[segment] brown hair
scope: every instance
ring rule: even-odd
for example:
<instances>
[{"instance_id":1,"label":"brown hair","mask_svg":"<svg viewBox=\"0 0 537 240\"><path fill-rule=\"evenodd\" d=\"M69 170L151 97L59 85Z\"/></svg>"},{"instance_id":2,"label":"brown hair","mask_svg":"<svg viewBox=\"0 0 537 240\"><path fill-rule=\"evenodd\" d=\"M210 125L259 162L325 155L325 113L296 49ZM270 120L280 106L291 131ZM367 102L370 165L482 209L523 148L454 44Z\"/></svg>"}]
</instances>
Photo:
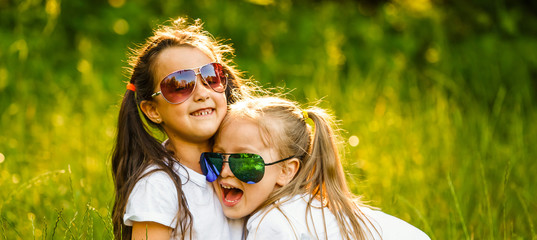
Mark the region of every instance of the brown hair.
<instances>
[{"instance_id":1,"label":"brown hair","mask_svg":"<svg viewBox=\"0 0 537 240\"><path fill-rule=\"evenodd\" d=\"M160 141L153 136L149 126L163 130L159 124L154 123L146 116L139 111L139 104L144 100L151 100L154 87L158 82L154 77L154 70L155 61L160 53L169 47L182 46L190 46L195 47L223 65L228 77L226 92L228 104L234 102L240 95L249 91L239 73L234 67L230 59L234 50L228 45L216 40L207 32L203 30L201 20L196 20L190 25L185 18L177 18L168 26L159 26L143 45L132 51L130 62L130 83L135 85L136 91L127 90L122 101L118 119L118 128L116 141L112 155L112 171L115 187L115 199L112 214L112 219L114 230L114 238L119 239L131 239L132 229L124 224L123 217L129 196L136 183L145 176L155 171L163 171L167 173L175 184L178 197L178 212L176 218L176 226L173 231L174 235L180 233L183 240L186 232L192 233L192 217L182 191L180 177L173 171L174 159L173 154L167 151ZM156 165L157 169L143 174L149 165Z\"/></svg>"},{"instance_id":2,"label":"brown hair","mask_svg":"<svg viewBox=\"0 0 537 240\"><path fill-rule=\"evenodd\" d=\"M276 208L292 196L308 194L312 196L309 201L307 211L311 210L313 200L317 199L333 213L339 224L342 235L346 239L366 239L371 232L366 227L369 221L360 210L358 206L362 204L357 197L352 194L347 186L337 146L339 137L335 123L331 115L321 108L313 107L301 110L295 102L277 97L260 97L245 99L231 105L222 124L222 128L235 119L239 118L251 120L258 125L267 146L274 146L280 157L296 156L300 161L300 166L295 176L289 183L273 192L268 198L256 211L259 211L267 207ZM312 127L307 123L311 121Z\"/></svg>"}]
</instances>

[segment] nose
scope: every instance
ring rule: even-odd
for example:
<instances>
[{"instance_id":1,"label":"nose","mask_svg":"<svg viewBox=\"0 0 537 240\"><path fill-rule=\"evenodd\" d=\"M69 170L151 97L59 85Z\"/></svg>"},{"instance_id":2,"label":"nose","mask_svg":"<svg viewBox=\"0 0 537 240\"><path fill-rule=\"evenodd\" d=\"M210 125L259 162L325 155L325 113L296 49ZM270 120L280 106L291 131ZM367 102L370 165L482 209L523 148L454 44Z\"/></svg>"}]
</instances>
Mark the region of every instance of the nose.
<instances>
[{"instance_id":1,"label":"nose","mask_svg":"<svg viewBox=\"0 0 537 240\"><path fill-rule=\"evenodd\" d=\"M234 176L230 169L228 161L224 161L222 167L222 169L220 175L223 178L230 177L234 177Z\"/></svg>"},{"instance_id":2,"label":"nose","mask_svg":"<svg viewBox=\"0 0 537 240\"><path fill-rule=\"evenodd\" d=\"M196 78L197 83L196 86L194 90L193 97L194 101L204 101L210 97L210 93L211 91L210 86L208 86L202 78L200 73L197 73Z\"/></svg>"}]
</instances>

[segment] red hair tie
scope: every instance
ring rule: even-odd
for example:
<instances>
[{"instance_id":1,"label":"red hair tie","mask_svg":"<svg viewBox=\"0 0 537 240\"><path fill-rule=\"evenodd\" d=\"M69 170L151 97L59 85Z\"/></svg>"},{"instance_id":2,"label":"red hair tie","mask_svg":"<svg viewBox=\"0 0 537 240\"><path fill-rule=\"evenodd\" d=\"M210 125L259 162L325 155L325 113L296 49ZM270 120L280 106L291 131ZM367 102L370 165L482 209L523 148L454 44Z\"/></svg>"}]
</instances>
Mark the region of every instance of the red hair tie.
<instances>
[{"instance_id":1,"label":"red hair tie","mask_svg":"<svg viewBox=\"0 0 537 240\"><path fill-rule=\"evenodd\" d=\"M129 82L126 87L126 89L130 90L134 92L136 91L136 89L135 85Z\"/></svg>"}]
</instances>

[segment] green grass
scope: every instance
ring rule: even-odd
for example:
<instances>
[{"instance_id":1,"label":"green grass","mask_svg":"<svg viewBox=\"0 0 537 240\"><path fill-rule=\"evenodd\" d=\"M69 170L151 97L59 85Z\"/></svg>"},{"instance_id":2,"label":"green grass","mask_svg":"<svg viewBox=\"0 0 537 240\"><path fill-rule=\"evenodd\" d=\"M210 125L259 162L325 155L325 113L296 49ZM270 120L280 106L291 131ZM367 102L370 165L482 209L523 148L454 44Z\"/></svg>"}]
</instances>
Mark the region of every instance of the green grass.
<instances>
[{"instance_id":1,"label":"green grass","mask_svg":"<svg viewBox=\"0 0 537 240\"><path fill-rule=\"evenodd\" d=\"M173 16L184 15L203 18L207 29L217 37L229 39L236 49L236 61L239 67L266 87L284 86L292 91L292 97L303 103L323 99L321 106L331 109L341 121L344 131L345 167L351 189L373 205L422 229L433 239L536 239L537 186L533 174L537 172L536 154L537 132L537 54L534 26L535 18L519 7L506 10L499 5L476 11L465 19L451 6L422 5L416 6L395 1L373 7L349 3L282 1L264 6L244 1L229 3L206 1L197 2L165 1L155 4L141 1L128 3L116 9L106 2L88 3L73 1L26 1L18 3L0 2L0 154L0 239L106 239L112 237L110 214L113 192L109 158L114 138L119 103L125 88L124 70L127 50L148 37L153 26ZM119 35L113 26L122 19L128 23L127 33ZM358 137L359 145L351 146L347 140L352 136Z\"/></svg>"}]
</instances>

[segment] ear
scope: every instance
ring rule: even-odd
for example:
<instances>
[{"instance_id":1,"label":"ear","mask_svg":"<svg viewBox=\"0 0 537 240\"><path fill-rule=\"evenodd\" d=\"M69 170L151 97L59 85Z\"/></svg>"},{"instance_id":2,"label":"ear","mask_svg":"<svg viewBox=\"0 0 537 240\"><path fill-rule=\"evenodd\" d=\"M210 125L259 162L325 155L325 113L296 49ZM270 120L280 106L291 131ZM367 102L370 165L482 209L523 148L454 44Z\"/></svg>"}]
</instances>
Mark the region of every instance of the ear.
<instances>
[{"instance_id":1,"label":"ear","mask_svg":"<svg viewBox=\"0 0 537 240\"><path fill-rule=\"evenodd\" d=\"M280 175L278 177L276 184L280 186L284 186L290 182L296 174L300 166L300 161L296 158L292 158L292 159L285 161L281 169Z\"/></svg>"},{"instance_id":2,"label":"ear","mask_svg":"<svg viewBox=\"0 0 537 240\"><path fill-rule=\"evenodd\" d=\"M145 115L153 122L159 124L163 121L162 120L159 111L158 113L156 102L148 100L142 100L140 104L140 108Z\"/></svg>"}]
</instances>

